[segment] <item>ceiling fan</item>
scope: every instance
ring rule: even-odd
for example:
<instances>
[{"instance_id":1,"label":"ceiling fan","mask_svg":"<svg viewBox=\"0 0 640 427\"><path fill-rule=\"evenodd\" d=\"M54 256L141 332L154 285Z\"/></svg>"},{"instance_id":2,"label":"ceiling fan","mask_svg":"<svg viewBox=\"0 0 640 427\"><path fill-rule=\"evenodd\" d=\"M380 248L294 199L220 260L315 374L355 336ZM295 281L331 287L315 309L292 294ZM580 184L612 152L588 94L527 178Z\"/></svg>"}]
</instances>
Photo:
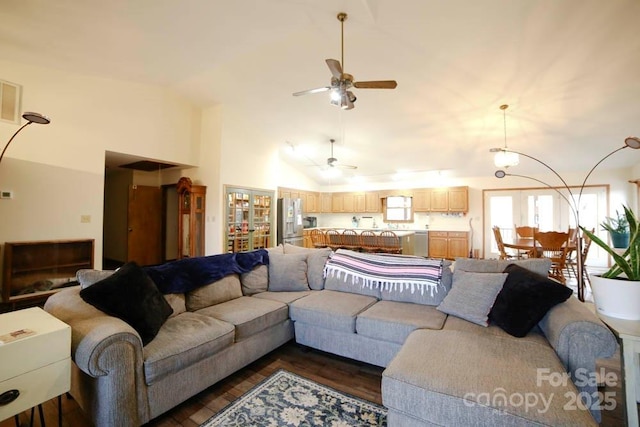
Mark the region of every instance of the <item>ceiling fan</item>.
<instances>
[{"instance_id":1,"label":"ceiling fan","mask_svg":"<svg viewBox=\"0 0 640 427\"><path fill-rule=\"evenodd\" d=\"M344 22L347 18L347 14L342 12L337 15L337 19L341 22L341 61L333 59L326 59L327 65L332 74L331 82L329 86L312 89L293 93L293 96L297 96L328 91L331 91L331 104L347 110L354 108L354 103L357 98L349 89L353 87L361 89L393 89L397 87L397 82L394 80L370 81L354 81L354 77L350 74L344 73L343 69L344 63Z\"/></svg>"},{"instance_id":2,"label":"ceiling fan","mask_svg":"<svg viewBox=\"0 0 640 427\"><path fill-rule=\"evenodd\" d=\"M357 169L357 166L351 165L347 165L338 163L338 159L334 157L333 149L335 141L335 139L330 139L331 147L331 153L329 158L327 158L327 164L328 166L333 168L352 169Z\"/></svg>"}]
</instances>

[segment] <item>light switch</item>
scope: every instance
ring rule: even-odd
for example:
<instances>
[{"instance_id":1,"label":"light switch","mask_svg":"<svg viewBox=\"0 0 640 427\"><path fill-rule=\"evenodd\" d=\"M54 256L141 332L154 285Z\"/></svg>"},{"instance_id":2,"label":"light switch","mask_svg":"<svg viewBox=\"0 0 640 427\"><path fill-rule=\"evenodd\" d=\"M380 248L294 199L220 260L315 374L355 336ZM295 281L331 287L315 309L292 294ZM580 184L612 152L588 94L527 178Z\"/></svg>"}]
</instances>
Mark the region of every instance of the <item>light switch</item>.
<instances>
[{"instance_id":1,"label":"light switch","mask_svg":"<svg viewBox=\"0 0 640 427\"><path fill-rule=\"evenodd\" d=\"M80 222L83 223L90 223L91 221L91 215L81 215Z\"/></svg>"}]
</instances>

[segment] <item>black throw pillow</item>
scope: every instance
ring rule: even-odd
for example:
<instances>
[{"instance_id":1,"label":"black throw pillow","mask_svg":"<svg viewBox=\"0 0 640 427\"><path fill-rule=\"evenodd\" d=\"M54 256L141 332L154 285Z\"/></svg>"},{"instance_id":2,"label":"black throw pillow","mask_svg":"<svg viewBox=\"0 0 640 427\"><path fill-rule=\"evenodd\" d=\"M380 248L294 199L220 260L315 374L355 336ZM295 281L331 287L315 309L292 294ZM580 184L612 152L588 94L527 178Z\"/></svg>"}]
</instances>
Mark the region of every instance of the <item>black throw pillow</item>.
<instances>
[{"instance_id":1,"label":"black throw pillow","mask_svg":"<svg viewBox=\"0 0 640 427\"><path fill-rule=\"evenodd\" d=\"M126 322L136 330L140 336L144 345L148 344L156 335L173 310L155 284L146 273L133 261L122 266L110 276L80 291L80 296L88 303L108 314L119 318Z\"/></svg>"},{"instance_id":2,"label":"black throw pillow","mask_svg":"<svg viewBox=\"0 0 640 427\"><path fill-rule=\"evenodd\" d=\"M567 287L546 277L526 269L516 264L511 264L504 269L508 275L502 289L499 293L489 314L489 320L500 327L511 335L518 337L524 337L546 314L556 304L566 301L571 295L573 291Z\"/></svg>"}]
</instances>

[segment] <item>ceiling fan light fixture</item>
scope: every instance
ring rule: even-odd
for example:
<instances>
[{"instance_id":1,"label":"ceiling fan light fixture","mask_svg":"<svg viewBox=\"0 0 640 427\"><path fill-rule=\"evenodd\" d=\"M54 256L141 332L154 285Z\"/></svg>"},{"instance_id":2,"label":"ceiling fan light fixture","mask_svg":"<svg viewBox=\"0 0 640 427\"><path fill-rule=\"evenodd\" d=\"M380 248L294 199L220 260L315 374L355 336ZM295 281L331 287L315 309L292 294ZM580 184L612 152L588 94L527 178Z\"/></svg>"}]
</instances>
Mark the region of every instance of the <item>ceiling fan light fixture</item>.
<instances>
[{"instance_id":1,"label":"ceiling fan light fixture","mask_svg":"<svg viewBox=\"0 0 640 427\"><path fill-rule=\"evenodd\" d=\"M500 106L500 108L503 112L504 134L504 148L495 150L495 149L490 150L497 152L494 156L494 163L496 167L501 168L506 168L518 165L519 163L519 154L508 150L507 144L506 121L506 110L509 106L506 104Z\"/></svg>"},{"instance_id":2,"label":"ceiling fan light fixture","mask_svg":"<svg viewBox=\"0 0 640 427\"><path fill-rule=\"evenodd\" d=\"M323 177L323 178L327 179L336 178L342 175L342 171L338 168L332 167L328 167L321 172Z\"/></svg>"},{"instance_id":3,"label":"ceiling fan light fixture","mask_svg":"<svg viewBox=\"0 0 640 427\"><path fill-rule=\"evenodd\" d=\"M340 90L338 89L332 89L330 95L331 103L335 105L338 105L339 101L340 103L341 97Z\"/></svg>"}]
</instances>

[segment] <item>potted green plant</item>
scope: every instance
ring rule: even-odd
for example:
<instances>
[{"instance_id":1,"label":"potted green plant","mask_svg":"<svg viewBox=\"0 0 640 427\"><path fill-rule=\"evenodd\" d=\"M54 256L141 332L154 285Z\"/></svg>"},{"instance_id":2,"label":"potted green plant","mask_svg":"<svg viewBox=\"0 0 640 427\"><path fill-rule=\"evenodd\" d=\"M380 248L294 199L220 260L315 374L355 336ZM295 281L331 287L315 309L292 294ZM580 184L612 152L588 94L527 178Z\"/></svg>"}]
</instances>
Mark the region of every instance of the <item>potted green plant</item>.
<instances>
[{"instance_id":1,"label":"potted green plant","mask_svg":"<svg viewBox=\"0 0 640 427\"><path fill-rule=\"evenodd\" d=\"M630 234L629 223L627 217L616 210L616 217L606 217L604 222L601 223L602 229L608 231L614 248L626 248L629 243Z\"/></svg>"},{"instance_id":2,"label":"potted green plant","mask_svg":"<svg viewBox=\"0 0 640 427\"><path fill-rule=\"evenodd\" d=\"M613 258L614 264L608 271L600 275L594 274L590 276L595 305L599 313L612 317L635 320L640 320L640 225L636 216L628 207L624 206L624 222L627 226L630 235L627 248L623 251L610 246L593 233L581 226L582 232L591 239L594 243L602 248ZM618 224L620 224L620 215L618 214Z\"/></svg>"}]
</instances>

